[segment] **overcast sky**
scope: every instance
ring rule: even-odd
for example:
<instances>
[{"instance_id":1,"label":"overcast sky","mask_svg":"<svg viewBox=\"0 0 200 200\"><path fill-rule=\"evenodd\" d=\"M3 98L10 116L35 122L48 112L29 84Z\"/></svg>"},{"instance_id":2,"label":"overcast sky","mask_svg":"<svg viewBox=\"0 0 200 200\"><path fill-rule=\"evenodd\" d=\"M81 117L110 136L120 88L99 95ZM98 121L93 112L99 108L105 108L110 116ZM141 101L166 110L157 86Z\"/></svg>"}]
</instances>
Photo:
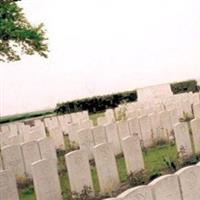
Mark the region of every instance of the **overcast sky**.
<instances>
[{"instance_id":1,"label":"overcast sky","mask_svg":"<svg viewBox=\"0 0 200 200\"><path fill-rule=\"evenodd\" d=\"M56 103L82 97L128 90L149 85L182 80L200 77L200 0L102 0L60 0L56 2L47 0L24 0L21 4L24 8L28 18L32 23L37 24L43 21L48 31L49 43L51 52L47 60L38 56L24 57L22 61L8 64L0 63L0 81L1 96L0 101L1 105L0 110L0 114L4 115L36 110L45 108L54 107Z\"/></svg>"}]
</instances>

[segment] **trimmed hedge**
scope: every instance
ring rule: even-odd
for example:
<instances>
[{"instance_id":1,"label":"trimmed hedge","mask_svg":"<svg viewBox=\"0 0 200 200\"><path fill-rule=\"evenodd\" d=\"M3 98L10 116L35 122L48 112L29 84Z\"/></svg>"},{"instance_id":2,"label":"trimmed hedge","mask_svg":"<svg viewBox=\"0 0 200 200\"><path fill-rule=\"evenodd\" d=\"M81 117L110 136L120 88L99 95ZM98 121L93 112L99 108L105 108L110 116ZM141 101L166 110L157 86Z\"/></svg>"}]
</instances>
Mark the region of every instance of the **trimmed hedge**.
<instances>
[{"instance_id":1,"label":"trimmed hedge","mask_svg":"<svg viewBox=\"0 0 200 200\"><path fill-rule=\"evenodd\" d=\"M119 104L124 103L132 102L137 100L137 95L136 91L128 91L126 92L118 93L109 95L97 96L94 97L81 99L67 102L59 104L57 104L55 111L55 112L59 114L66 113L71 113L80 111L84 110L88 110L91 113L101 112L104 111L109 108L113 108L118 106Z\"/></svg>"},{"instance_id":2,"label":"trimmed hedge","mask_svg":"<svg viewBox=\"0 0 200 200\"><path fill-rule=\"evenodd\" d=\"M55 111L58 114L71 113L81 111L83 110L87 110L91 113L102 112L109 108L114 108L118 106L119 104L137 101L137 90L132 90L134 91L130 91L119 93L108 95L98 96L71 101L66 102L58 104L57 105ZM173 83L170 84L173 94L185 93L186 92L195 92L199 91L199 87L196 80L190 80L186 81Z\"/></svg>"},{"instance_id":3,"label":"trimmed hedge","mask_svg":"<svg viewBox=\"0 0 200 200\"><path fill-rule=\"evenodd\" d=\"M197 85L197 81L195 80L190 80L186 81L173 83L171 85L171 89L173 93L173 94L177 94L189 92L193 92L194 93L199 91L199 86Z\"/></svg>"}]
</instances>

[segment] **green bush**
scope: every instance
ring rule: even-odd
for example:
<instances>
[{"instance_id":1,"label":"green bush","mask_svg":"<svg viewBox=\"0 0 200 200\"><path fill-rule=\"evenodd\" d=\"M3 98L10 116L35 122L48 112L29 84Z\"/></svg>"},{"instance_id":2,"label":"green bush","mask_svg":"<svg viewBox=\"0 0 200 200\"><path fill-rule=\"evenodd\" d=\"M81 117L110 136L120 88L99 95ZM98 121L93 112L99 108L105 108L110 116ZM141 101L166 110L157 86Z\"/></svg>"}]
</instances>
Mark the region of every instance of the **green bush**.
<instances>
[{"instance_id":1,"label":"green bush","mask_svg":"<svg viewBox=\"0 0 200 200\"><path fill-rule=\"evenodd\" d=\"M171 89L173 93L174 94L178 94L188 92L198 92L199 90L199 86L198 88L197 81L195 80L190 80L186 81L173 83L171 85Z\"/></svg>"},{"instance_id":2,"label":"green bush","mask_svg":"<svg viewBox=\"0 0 200 200\"><path fill-rule=\"evenodd\" d=\"M126 92L114 94L101 96L96 96L94 97L81 99L67 102L63 103L57 104L55 111L58 114L70 113L77 112L85 110L87 110L91 113L101 112L104 111L109 108L113 108L118 106L120 104L125 103L132 102L137 100L137 95L136 91L130 91Z\"/></svg>"}]
</instances>

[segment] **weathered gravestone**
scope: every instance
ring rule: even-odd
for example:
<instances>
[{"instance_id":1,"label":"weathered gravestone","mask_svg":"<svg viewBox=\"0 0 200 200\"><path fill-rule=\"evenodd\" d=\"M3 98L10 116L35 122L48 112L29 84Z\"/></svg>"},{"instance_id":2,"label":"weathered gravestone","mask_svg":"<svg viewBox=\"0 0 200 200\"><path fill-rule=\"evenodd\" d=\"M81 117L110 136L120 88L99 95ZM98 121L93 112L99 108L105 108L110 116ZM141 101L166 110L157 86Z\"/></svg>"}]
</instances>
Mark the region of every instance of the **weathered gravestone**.
<instances>
[{"instance_id":1,"label":"weathered gravestone","mask_svg":"<svg viewBox=\"0 0 200 200\"><path fill-rule=\"evenodd\" d=\"M181 196L181 192L179 187L178 176L174 174L172 175L167 175L160 177L156 179L148 185L150 186L152 190L153 198L155 200L182 200Z\"/></svg>"},{"instance_id":2,"label":"weathered gravestone","mask_svg":"<svg viewBox=\"0 0 200 200\"><path fill-rule=\"evenodd\" d=\"M12 171L16 176L24 176L25 174L25 169L24 165L23 158L20 145L14 145L10 146L6 146L1 149L1 151L3 162L5 169Z\"/></svg>"},{"instance_id":3,"label":"weathered gravestone","mask_svg":"<svg viewBox=\"0 0 200 200\"><path fill-rule=\"evenodd\" d=\"M104 127L106 132L106 136L109 144L110 143L112 145L113 151L115 155L117 155L121 153L122 153L120 141L120 138L119 137L117 128L116 123L111 123L113 124L109 124L105 126Z\"/></svg>"},{"instance_id":4,"label":"weathered gravestone","mask_svg":"<svg viewBox=\"0 0 200 200\"><path fill-rule=\"evenodd\" d=\"M36 141L32 141L32 142L25 143L21 145L22 152L24 160L26 174L30 177L32 177L32 173L31 168L32 163L42 159L40 154L39 147Z\"/></svg>"},{"instance_id":5,"label":"weathered gravestone","mask_svg":"<svg viewBox=\"0 0 200 200\"><path fill-rule=\"evenodd\" d=\"M122 142L122 139L128 136L130 136L129 126L128 125L128 121L124 120L120 120L122 121L119 121L115 124L117 124L118 132L120 138L120 142Z\"/></svg>"},{"instance_id":6,"label":"weathered gravestone","mask_svg":"<svg viewBox=\"0 0 200 200\"><path fill-rule=\"evenodd\" d=\"M192 154L192 148L190 136L188 127L187 123L183 122L185 123L179 123L174 126L175 137L177 150L180 156L180 157L187 156L193 155Z\"/></svg>"},{"instance_id":7,"label":"weathered gravestone","mask_svg":"<svg viewBox=\"0 0 200 200\"><path fill-rule=\"evenodd\" d=\"M19 196L18 195L16 182L14 174L10 171L9 170L5 170L1 171L0 169L0 200L19 200Z\"/></svg>"},{"instance_id":8,"label":"weathered gravestone","mask_svg":"<svg viewBox=\"0 0 200 200\"><path fill-rule=\"evenodd\" d=\"M150 187L146 186L137 186L139 187L132 188L127 190L118 196L117 198L120 198L122 200L153 200L153 199Z\"/></svg>"},{"instance_id":9,"label":"weathered gravestone","mask_svg":"<svg viewBox=\"0 0 200 200\"><path fill-rule=\"evenodd\" d=\"M120 182L118 172L115 157L112 148L110 144L101 144L96 146L95 146L93 150L94 150L94 155L96 166L98 178L100 186L100 189L102 193L109 193L118 186Z\"/></svg>"},{"instance_id":10,"label":"weathered gravestone","mask_svg":"<svg viewBox=\"0 0 200 200\"><path fill-rule=\"evenodd\" d=\"M79 143L80 149L86 151L88 155L89 160L90 159L94 158L93 157L92 149L94 145L94 140L91 129L83 129L78 132L79 139Z\"/></svg>"},{"instance_id":11,"label":"weathered gravestone","mask_svg":"<svg viewBox=\"0 0 200 200\"><path fill-rule=\"evenodd\" d=\"M49 132L50 137L53 139L56 149L60 149L64 150L65 148L64 137L62 131L60 127L55 127L57 128L50 129Z\"/></svg>"},{"instance_id":12,"label":"weathered gravestone","mask_svg":"<svg viewBox=\"0 0 200 200\"><path fill-rule=\"evenodd\" d=\"M34 186L35 191L37 200L62 200L60 184L57 169L57 167L54 161L52 160L41 160L32 164L32 170Z\"/></svg>"},{"instance_id":13,"label":"weathered gravestone","mask_svg":"<svg viewBox=\"0 0 200 200\"><path fill-rule=\"evenodd\" d=\"M92 131L93 136L95 145L97 145L103 143L107 143L107 140L105 130L103 126L97 126L91 129Z\"/></svg>"},{"instance_id":14,"label":"weathered gravestone","mask_svg":"<svg viewBox=\"0 0 200 200\"><path fill-rule=\"evenodd\" d=\"M143 141L143 145L146 147L148 147L152 145L153 143L153 135L151 129L151 125L150 120L148 116L143 116L138 118L140 126L142 137Z\"/></svg>"},{"instance_id":15,"label":"weathered gravestone","mask_svg":"<svg viewBox=\"0 0 200 200\"><path fill-rule=\"evenodd\" d=\"M93 192L93 186L90 168L89 161L88 157L87 152L80 150L76 150L65 155L65 160L67 168L69 179L71 191L74 192L81 193L85 186L89 187Z\"/></svg>"},{"instance_id":16,"label":"weathered gravestone","mask_svg":"<svg viewBox=\"0 0 200 200\"><path fill-rule=\"evenodd\" d=\"M197 119L193 119L190 123L191 123L191 127L193 139L193 141L195 153L199 154L200 152L200 118L195 118Z\"/></svg>"},{"instance_id":17,"label":"weathered gravestone","mask_svg":"<svg viewBox=\"0 0 200 200\"><path fill-rule=\"evenodd\" d=\"M198 166L191 166L184 168L180 170L176 173L178 175L181 189L183 198L183 200L199 200L200 198L200 167Z\"/></svg>"},{"instance_id":18,"label":"weathered gravestone","mask_svg":"<svg viewBox=\"0 0 200 200\"><path fill-rule=\"evenodd\" d=\"M51 159L56 161L57 163L57 158L55 145L52 139L48 137L38 140L38 143L41 156L42 159Z\"/></svg>"},{"instance_id":19,"label":"weathered gravestone","mask_svg":"<svg viewBox=\"0 0 200 200\"><path fill-rule=\"evenodd\" d=\"M141 140L142 138L140 127L139 122L137 118L132 118L128 120L128 124L130 132L130 135L138 134L138 136Z\"/></svg>"},{"instance_id":20,"label":"weathered gravestone","mask_svg":"<svg viewBox=\"0 0 200 200\"><path fill-rule=\"evenodd\" d=\"M129 174L132 172L136 172L140 171L144 169L144 163L142 151L140 143L140 141L137 135L132 135L134 136L129 136L123 139L122 142L122 147L125 160L127 172Z\"/></svg>"}]
</instances>

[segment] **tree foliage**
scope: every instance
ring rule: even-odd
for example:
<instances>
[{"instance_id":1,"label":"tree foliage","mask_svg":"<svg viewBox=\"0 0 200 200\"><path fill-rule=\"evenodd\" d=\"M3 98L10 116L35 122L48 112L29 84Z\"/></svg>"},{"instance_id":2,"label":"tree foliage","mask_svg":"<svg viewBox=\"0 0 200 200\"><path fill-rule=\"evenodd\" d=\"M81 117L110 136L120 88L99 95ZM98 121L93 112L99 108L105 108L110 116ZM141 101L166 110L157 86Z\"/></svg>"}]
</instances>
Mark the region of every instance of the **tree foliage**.
<instances>
[{"instance_id":1,"label":"tree foliage","mask_svg":"<svg viewBox=\"0 0 200 200\"><path fill-rule=\"evenodd\" d=\"M45 36L45 32L43 24L40 24L36 26L31 25L26 18L23 12L23 9L19 7L19 5L15 2L19 0L0 0L0 61L15 61L20 60L20 56L23 54L32 55L36 53L46 58L48 51L48 47L46 42L47 38Z\"/></svg>"}]
</instances>

